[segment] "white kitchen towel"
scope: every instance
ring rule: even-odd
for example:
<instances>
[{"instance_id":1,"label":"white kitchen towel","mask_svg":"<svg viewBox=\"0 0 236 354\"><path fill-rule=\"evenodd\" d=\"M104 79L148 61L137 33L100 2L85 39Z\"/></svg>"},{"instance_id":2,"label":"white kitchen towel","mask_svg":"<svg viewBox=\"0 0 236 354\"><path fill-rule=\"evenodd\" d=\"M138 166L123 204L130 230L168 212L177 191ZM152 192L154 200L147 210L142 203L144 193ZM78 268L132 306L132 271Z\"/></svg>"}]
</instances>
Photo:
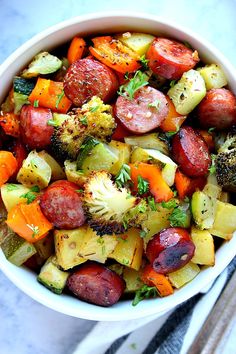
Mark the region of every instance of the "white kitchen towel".
<instances>
[{"instance_id":1,"label":"white kitchen towel","mask_svg":"<svg viewBox=\"0 0 236 354\"><path fill-rule=\"evenodd\" d=\"M165 314L158 318L154 315L142 319L129 321L105 322L98 322L87 336L78 345L73 354L168 354L186 354L189 348L221 293L232 273L236 268L236 257L228 267L217 279L209 290L204 294L198 294L173 310Z\"/></svg>"}]
</instances>

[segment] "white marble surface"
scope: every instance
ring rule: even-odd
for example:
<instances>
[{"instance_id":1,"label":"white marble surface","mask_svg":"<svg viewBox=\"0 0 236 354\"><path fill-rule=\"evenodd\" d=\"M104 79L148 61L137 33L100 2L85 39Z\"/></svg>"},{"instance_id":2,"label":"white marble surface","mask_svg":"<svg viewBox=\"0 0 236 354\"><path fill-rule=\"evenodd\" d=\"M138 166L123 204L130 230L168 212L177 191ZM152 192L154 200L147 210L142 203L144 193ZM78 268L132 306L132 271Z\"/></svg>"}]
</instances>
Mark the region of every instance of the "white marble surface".
<instances>
[{"instance_id":1,"label":"white marble surface","mask_svg":"<svg viewBox=\"0 0 236 354\"><path fill-rule=\"evenodd\" d=\"M143 1L121 0L114 2L107 0L69 0L65 1L53 0L42 0L38 2L31 0L0 0L0 31L1 35L0 48L0 63L23 42L42 30L63 20L82 14L107 10L125 10L130 13L134 11L145 12L160 15L173 20L192 29L209 40L223 52L236 67L236 43L235 39L236 25L235 19L236 11L236 0L200 0L196 1L184 0L147 0ZM44 307L28 297L19 290L0 272L0 354L66 354L72 353L77 341L93 326L94 322L76 319L57 313ZM235 327L223 354L230 354L235 352L236 344L234 340L236 331Z\"/></svg>"}]
</instances>

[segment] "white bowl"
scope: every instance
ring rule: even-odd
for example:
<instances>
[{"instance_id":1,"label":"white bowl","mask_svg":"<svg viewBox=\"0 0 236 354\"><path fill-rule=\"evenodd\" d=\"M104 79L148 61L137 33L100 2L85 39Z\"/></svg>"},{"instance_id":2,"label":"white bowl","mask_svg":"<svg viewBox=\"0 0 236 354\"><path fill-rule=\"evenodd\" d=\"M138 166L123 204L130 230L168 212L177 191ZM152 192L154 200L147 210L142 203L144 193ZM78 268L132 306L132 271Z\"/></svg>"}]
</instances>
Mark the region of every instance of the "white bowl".
<instances>
[{"instance_id":1,"label":"white bowl","mask_svg":"<svg viewBox=\"0 0 236 354\"><path fill-rule=\"evenodd\" d=\"M76 35L86 36L92 34L106 33L131 30L149 32L153 34L166 36L188 42L199 51L201 58L207 63L217 63L223 67L231 89L236 93L236 71L223 55L210 44L187 29L175 25L171 22L151 15L139 14L127 15L121 11L114 13L106 13L92 14L75 18L61 23L37 35L23 45L8 58L0 67L0 79L1 85L0 102L2 102L12 83L12 77L25 67L32 57L40 51L56 47L69 40ZM134 307L129 300L122 301L107 309L80 301L70 295L55 295L37 282L35 274L27 269L15 266L6 260L0 249L0 268L14 284L32 298L50 308L68 315L91 320L103 320L107 321L128 320L156 314L157 316L183 302L201 291L204 287L218 276L230 262L236 254L236 236L231 241L223 243L216 253L216 266L204 269L193 281L182 288L169 297L147 300Z\"/></svg>"}]
</instances>

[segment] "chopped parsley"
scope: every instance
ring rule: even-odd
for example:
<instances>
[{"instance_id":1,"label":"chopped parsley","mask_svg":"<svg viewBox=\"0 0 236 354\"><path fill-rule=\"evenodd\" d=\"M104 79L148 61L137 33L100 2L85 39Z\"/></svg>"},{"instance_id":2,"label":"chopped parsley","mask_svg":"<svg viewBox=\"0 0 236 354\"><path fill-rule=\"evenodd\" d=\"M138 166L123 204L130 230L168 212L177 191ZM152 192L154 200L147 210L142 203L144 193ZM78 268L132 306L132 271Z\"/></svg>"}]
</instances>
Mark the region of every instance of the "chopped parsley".
<instances>
[{"instance_id":1,"label":"chopped parsley","mask_svg":"<svg viewBox=\"0 0 236 354\"><path fill-rule=\"evenodd\" d=\"M32 203L36 198L38 196L34 193L38 193L40 190L38 186L33 186L30 190L30 191L20 196L20 198L24 198L27 199L27 204L28 204Z\"/></svg>"},{"instance_id":2,"label":"chopped parsley","mask_svg":"<svg viewBox=\"0 0 236 354\"><path fill-rule=\"evenodd\" d=\"M211 165L208 170L210 174L214 174L216 173L216 169L215 162L216 155L212 154L211 153L211 158L212 162Z\"/></svg>"},{"instance_id":3,"label":"chopped parsley","mask_svg":"<svg viewBox=\"0 0 236 354\"><path fill-rule=\"evenodd\" d=\"M75 191L78 193L83 193L83 189L79 189Z\"/></svg>"},{"instance_id":4,"label":"chopped parsley","mask_svg":"<svg viewBox=\"0 0 236 354\"><path fill-rule=\"evenodd\" d=\"M129 181L131 181L130 172L130 168L127 164L123 164L120 170L116 176L115 177L115 181L117 186L120 188L124 187L125 184Z\"/></svg>"},{"instance_id":5,"label":"chopped parsley","mask_svg":"<svg viewBox=\"0 0 236 354\"><path fill-rule=\"evenodd\" d=\"M168 219L170 221L170 225L173 227L184 227L184 228L188 226L188 216L186 211L187 210L180 206L175 208L174 209L170 215Z\"/></svg>"},{"instance_id":6,"label":"chopped parsley","mask_svg":"<svg viewBox=\"0 0 236 354\"><path fill-rule=\"evenodd\" d=\"M94 106L89 108L90 112L93 112L91 113L95 112L99 109L99 105Z\"/></svg>"},{"instance_id":7,"label":"chopped parsley","mask_svg":"<svg viewBox=\"0 0 236 354\"><path fill-rule=\"evenodd\" d=\"M37 108L38 106L39 108L39 100L34 100L33 105L33 107Z\"/></svg>"},{"instance_id":8,"label":"chopped parsley","mask_svg":"<svg viewBox=\"0 0 236 354\"><path fill-rule=\"evenodd\" d=\"M160 101L159 100L155 100L154 102L148 104L148 107L152 107L157 109L158 110L160 106Z\"/></svg>"},{"instance_id":9,"label":"chopped parsley","mask_svg":"<svg viewBox=\"0 0 236 354\"><path fill-rule=\"evenodd\" d=\"M208 133L210 133L210 134L217 128L214 127L212 127L208 129Z\"/></svg>"},{"instance_id":10,"label":"chopped parsley","mask_svg":"<svg viewBox=\"0 0 236 354\"><path fill-rule=\"evenodd\" d=\"M55 127L59 126L58 125L53 119L49 119L47 122L47 125Z\"/></svg>"},{"instance_id":11,"label":"chopped parsley","mask_svg":"<svg viewBox=\"0 0 236 354\"><path fill-rule=\"evenodd\" d=\"M13 191L19 189L19 185L11 183L9 183L5 186L7 186L7 190L8 192Z\"/></svg>"},{"instance_id":12,"label":"chopped parsley","mask_svg":"<svg viewBox=\"0 0 236 354\"><path fill-rule=\"evenodd\" d=\"M149 206L152 211L157 211L157 209L154 197L148 196L147 201Z\"/></svg>"},{"instance_id":13,"label":"chopped parsley","mask_svg":"<svg viewBox=\"0 0 236 354\"><path fill-rule=\"evenodd\" d=\"M141 64L143 69L146 70L148 70L149 69L148 64L149 60L145 57L145 54L143 54L140 58L139 60Z\"/></svg>"},{"instance_id":14,"label":"chopped parsley","mask_svg":"<svg viewBox=\"0 0 236 354\"><path fill-rule=\"evenodd\" d=\"M132 306L135 306L140 302L145 299L149 298L153 298L157 296L158 294L157 288L156 287L152 287L145 285L143 285L140 289L135 292L135 297L132 303Z\"/></svg>"},{"instance_id":15,"label":"chopped parsley","mask_svg":"<svg viewBox=\"0 0 236 354\"><path fill-rule=\"evenodd\" d=\"M178 205L177 201L174 199L172 199L167 202L162 202L161 205L163 208L170 209L176 208Z\"/></svg>"},{"instance_id":16,"label":"chopped parsley","mask_svg":"<svg viewBox=\"0 0 236 354\"><path fill-rule=\"evenodd\" d=\"M176 83L177 80L171 80L170 83L170 87L173 87Z\"/></svg>"},{"instance_id":17,"label":"chopped parsley","mask_svg":"<svg viewBox=\"0 0 236 354\"><path fill-rule=\"evenodd\" d=\"M32 224L31 225L29 224L26 225L33 231L32 238L34 238L38 233L39 235L39 227Z\"/></svg>"},{"instance_id":18,"label":"chopped parsley","mask_svg":"<svg viewBox=\"0 0 236 354\"><path fill-rule=\"evenodd\" d=\"M82 116L84 117L80 118L80 122L85 126L89 125L88 124L87 117L86 116Z\"/></svg>"},{"instance_id":19,"label":"chopped parsley","mask_svg":"<svg viewBox=\"0 0 236 354\"><path fill-rule=\"evenodd\" d=\"M140 230L140 236L141 238L145 238L148 233L146 230Z\"/></svg>"},{"instance_id":20,"label":"chopped parsley","mask_svg":"<svg viewBox=\"0 0 236 354\"><path fill-rule=\"evenodd\" d=\"M60 103L64 95L65 95L64 90L62 90L62 92L58 95L57 96L57 100L55 106L58 110L58 108Z\"/></svg>"},{"instance_id":21,"label":"chopped parsley","mask_svg":"<svg viewBox=\"0 0 236 354\"><path fill-rule=\"evenodd\" d=\"M147 209L147 208L146 204L140 203L139 202L137 209L138 207L138 212L143 213L145 213Z\"/></svg>"},{"instance_id":22,"label":"chopped parsley","mask_svg":"<svg viewBox=\"0 0 236 354\"><path fill-rule=\"evenodd\" d=\"M134 97L134 93L139 89L144 86L148 85L148 81L147 80L148 78L146 74L138 70L135 74L133 78L126 84L120 86L118 93L117 91L118 94L127 98L131 101Z\"/></svg>"},{"instance_id":23,"label":"chopped parsley","mask_svg":"<svg viewBox=\"0 0 236 354\"><path fill-rule=\"evenodd\" d=\"M149 182L144 179L139 175L138 178L138 194L142 195L148 192L149 188Z\"/></svg>"}]
</instances>

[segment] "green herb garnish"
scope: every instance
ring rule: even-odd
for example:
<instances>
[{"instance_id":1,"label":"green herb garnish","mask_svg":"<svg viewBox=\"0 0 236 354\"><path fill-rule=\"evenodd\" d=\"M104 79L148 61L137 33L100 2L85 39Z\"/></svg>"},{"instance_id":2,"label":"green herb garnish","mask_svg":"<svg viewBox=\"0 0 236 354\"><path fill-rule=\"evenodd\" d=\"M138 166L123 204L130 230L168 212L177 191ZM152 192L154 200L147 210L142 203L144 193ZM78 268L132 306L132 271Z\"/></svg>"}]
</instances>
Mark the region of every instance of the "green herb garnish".
<instances>
[{"instance_id":1,"label":"green herb garnish","mask_svg":"<svg viewBox=\"0 0 236 354\"><path fill-rule=\"evenodd\" d=\"M149 188L149 182L144 179L139 175L138 178L138 194L142 195L148 192Z\"/></svg>"},{"instance_id":2,"label":"green herb garnish","mask_svg":"<svg viewBox=\"0 0 236 354\"><path fill-rule=\"evenodd\" d=\"M117 186L120 188L124 187L124 186L127 182L131 180L130 173L130 168L127 164L123 164L120 170L116 176L115 177L115 181Z\"/></svg>"},{"instance_id":3,"label":"green herb garnish","mask_svg":"<svg viewBox=\"0 0 236 354\"><path fill-rule=\"evenodd\" d=\"M62 90L62 92L58 95L57 96L57 100L55 106L58 110L58 108L60 103L64 95L65 95L64 90Z\"/></svg>"},{"instance_id":4,"label":"green herb garnish","mask_svg":"<svg viewBox=\"0 0 236 354\"><path fill-rule=\"evenodd\" d=\"M214 127L212 127L208 129L208 133L210 133L210 134L217 128Z\"/></svg>"},{"instance_id":5,"label":"green herb garnish","mask_svg":"<svg viewBox=\"0 0 236 354\"><path fill-rule=\"evenodd\" d=\"M47 122L47 125L55 127L59 126L58 125L53 119L49 119Z\"/></svg>"},{"instance_id":6,"label":"green herb garnish","mask_svg":"<svg viewBox=\"0 0 236 354\"><path fill-rule=\"evenodd\" d=\"M212 162L211 165L208 170L210 174L214 174L216 173L216 169L215 162L216 155L212 154L211 153L211 158Z\"/></svg>"},{"instance_id":7,"label":"green herb garnish","mask_svg":"<svg viewBox=\"0 0 236 354\"><path fill-rule=\"evenodd\" d=\"M33 105L33 107L37 108L38 106L39 108L39 100L34 100Z\"/></svg>"},{"instance_id":8,"label":"green herb garnish","mask_svg":"<svg viewBox=\"0 0 236 354\"><path fill-rule=\"evenodd\" d=\"M188 219L188 217L186 211L180 206L178 207L177 207L173 210L168 219L170 221L170 225L173 227L186 227Z\"/></svg>"},{"instance_id":9,"label":"green herb garnish","mask_svg":"<svg viewBox=\"0 0 236 354\"><path fill-rule=\"evenodd\" d=\"M88 124L87 117L86 116L82 116L84 117L80 118L80 122L85 126L89 125Z\"/></svg>"},{"instance_id":10,"label":"green herb garnish","mask_svg":"<svg viewBox=\"0 0 236 354\"><path fill-rule=\"evenodd\" d=\"M31 225L29 224L26 225L33 231L32 238L34 238L39 232L39 227L32 224Z\"/></svg>"},{"instance_id":11,"label":"green herb garnish","mask_svg":"<svg viewBox=\"0 0 236 354\"><path fill-rule=\"evenodd\" d=\"M145 57L145 54L143 54L140 58L139 60L141 64L143 69L146 70L148 70L149 69L148 64L149 60Z\"/></svg>"},{"instance_id":12,"label":"green herb garnish","mask_svg":"<svg viewBox=\"0 0 236 354\"><path fill-rule=\"evenodd\" d=\"M162 207L168 209L172 209L178 206L178 204L175 199L172 199L167 202L162 202L161 205Z\"/></svg>"},{"instance_id":13,"label":"green herb garnish","mask_svg":"<svg viewBox=\"0 0 236 354\"><path fill-rule=\"evenodd\" d=\"M125 85L121 85L118 92L117 93L122 96L126 97L127 99L132 100L136 91L142 87L148 85L148 80L147 82L148 77L146 74L138 70L135 74L133 78L126 84Z\"/></svg>"},{"instance_id":14,"label":"green herb garnish","mask_svg":"<svg viewBox=\"0 0 236 354\"><path fill-rule=\"evenodd\" d=\"M8 192L13 191L19 189L19 185L11 183L9 183L5 186L7 186L7 190Z\"/></svg>"},{"instance_id":15,"label":"green herb garnish","mask_svg":"<svg viewBox=\"0 0 236 354\"><path fill-rule=\"evenodd\" d=\"M99 105L97 105L89 108L90 112L95 112L99 109Z\"/></svg>"},{"instance_id":16,"label":"green herb garnish","mask_svg":"<svg viewBox=\"0 0 236 354\"><path fill-rule=\"evenodd\" d=\"M165 134L168 139L169 138L173 136L177 133L178 133L178 130L174 131L166 132Z\"/></svg>"},{"instance_id":17,"label":"green herb garnish","mask_svg":"<svg viewBox=\"0 0 236 354\"><path fill-rule=\"evenodd\" d=\"M30 191L20 196L20 198L24 198L27 199L27 204L28 204L32 203L36 198L38 196L34 193L38 193L40 190L41 189L37 186L33 186L30 190Z\"/></svg>"},{"instance_id":18,"label":"green herb garnish","mask_svg":"<svg viewBox=\"0 0 236 354\"><path fill-rule=\"evenodd\" d=\"M157 211L157 209L154 197L148 196L147 201L149 206L152 211Z\"/></svg>"},{"instance_id":19,"label":"green herb garnish","mask_svg":"<svg viewBox=\"0 0 236 354\"><path fill-rule=\"evenodd\" d=\"M140 289L135 292L135 297L132 303L132 306L135 306L141 301L148 298L153 298L157 296L158 294L157 288L156 287L152 287L145 285L143 285Z\"/></svg>"},{"instance_id":20,"label":"green herb garnish","mask_svg":"<svg viewBox=\"0 0 236 354\"><path fill-rule=\"evenodd\" d=\"M160 101L159 100L155 100L154 102L148 104L148 107L152 107L157 109L158 110L160 106Z\"/></svg>"},{"instance_id":21,"label":"green herb garnish","mask_svg":"<svg viewBox=\"0 0 236 354\"><path fill-rule=\"evenodd\" d=\"M148 233L148 232L144 230L140 230L140 236L141 238L145 238Z\"/></svg>"},{"instance_id":22,"label":"green herb garnish","mask_svg":"<svg viewBox=\"0 0 236 354\"><path fill-rule=\"evenodd\" d=\"M173 87L176 83L177 80L171 80L170 83L170 87Z\"/></svg>"}]
</instances>

